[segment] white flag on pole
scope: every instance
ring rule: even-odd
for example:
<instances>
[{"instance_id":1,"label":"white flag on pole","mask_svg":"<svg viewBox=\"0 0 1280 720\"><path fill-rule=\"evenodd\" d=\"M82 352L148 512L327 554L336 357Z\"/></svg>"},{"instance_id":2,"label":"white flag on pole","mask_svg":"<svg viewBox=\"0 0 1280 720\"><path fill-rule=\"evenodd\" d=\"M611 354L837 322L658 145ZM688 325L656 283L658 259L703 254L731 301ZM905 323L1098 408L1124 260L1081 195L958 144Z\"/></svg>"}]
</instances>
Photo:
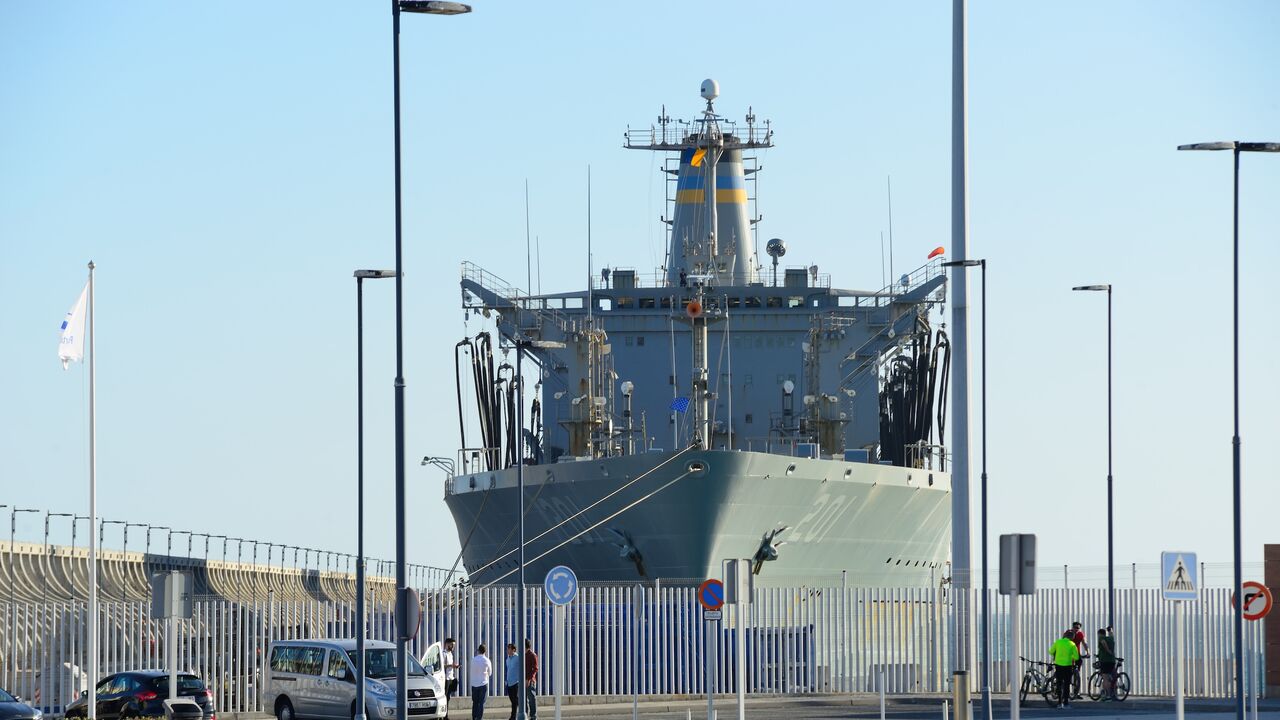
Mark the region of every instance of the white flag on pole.
<instances>
[{"instance_id":1,"label":"white flag on pole","mask_svg":"<svg viewBox=\"0 0 1280 720\"><path fill-rule=\"evenodd\" d=\"M72 309L67 312L61 327L61 334L58 355L65 371L71 361L83 361L84 335L86 316L86 309L89 287L88 282Z\"/></svg>"}]
</instances>

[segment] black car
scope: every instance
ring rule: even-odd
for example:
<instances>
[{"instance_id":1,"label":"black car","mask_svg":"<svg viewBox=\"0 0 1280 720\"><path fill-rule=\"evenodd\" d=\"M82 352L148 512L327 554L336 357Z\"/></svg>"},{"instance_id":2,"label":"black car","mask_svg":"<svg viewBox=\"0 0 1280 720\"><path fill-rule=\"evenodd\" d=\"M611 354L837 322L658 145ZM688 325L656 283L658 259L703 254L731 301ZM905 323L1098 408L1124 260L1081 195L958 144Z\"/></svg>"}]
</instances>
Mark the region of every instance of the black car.
<instances>
[{"instance_id":1,"label":"black car","mask_svg":"<svg viewBox=\"0 0 1280 720\"><path fill-rule=\"evenodd\" d=\"M24 703L3 689L0 689L0 720L42 720L42 711Z\"/></svg>"},{"instance_id":2,"label":"black car","mask_svg":"<svg viewBox=\"0 0 1280 720\"><path fill-rule=\"evenodd\" d=\"M97 719L102 720L123 720L127 718L165 718L164 700L168 699L169 674L164 670L140 670L112 674L102 679L96 689ZM211 693L200 678L191 674L180 673L177 677L177 689L179 698L189 698L197 703L201 708L203 720L216 720ZM87 693L82 693L81 697L71 703L66 709L65 718L86 718Z\"/></svg>"}]
</instances>

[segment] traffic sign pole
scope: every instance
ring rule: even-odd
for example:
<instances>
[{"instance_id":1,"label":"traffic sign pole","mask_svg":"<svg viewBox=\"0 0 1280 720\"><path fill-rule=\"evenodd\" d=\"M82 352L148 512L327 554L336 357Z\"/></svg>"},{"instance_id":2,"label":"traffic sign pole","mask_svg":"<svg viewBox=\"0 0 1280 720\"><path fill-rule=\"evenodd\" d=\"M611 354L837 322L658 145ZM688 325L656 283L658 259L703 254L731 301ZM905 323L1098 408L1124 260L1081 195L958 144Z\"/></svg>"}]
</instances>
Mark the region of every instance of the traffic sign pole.
<instances>
[{"instance_id":1,"label":"traffic sign pole","mask_svg":"<svg viewBox=\"0 0 1280 720\"><path fill-rule=\"evenodd\" d=\"M717 659L717 639L719 620L709 619L704 621L705 649L705 673L707 692L707 720L715 720L714 707L714 694L716 685Z\"/></svg>"},{"instance_id":2,"label":"traffic sign pole","mask_svg":"<svg viewBox=\"0 0 1280 720\"><path fill-rule=\"evenodd\" d=\"M1184 648L1185 626L1183 601L1174 601L1175 611L1175 720L1185 720L1184 699L1184 685L1185 679L1184 666Z\"/></svg>"},{"instance_id":3,"label":"traffic sign pole","mask_svg":"<svg viewBox=\"0 0 1280 720\"><path fill-rule=\"evenodd\" d=\"M555 719L561 720L565 669L565 607L576 598L578 590L578 581L576 575L569 567L561 565L553 568L548 572L544 580L544 592L553 606L553 634L554 672L553 685L555 697Z\"/></svg>"},{"instance_id":4,"label":"traffic sign pole","mask_svg":"<svg viewBox=\"0 0 1280 720\"><path fill-rule=\"evenodd\" d=\"M565 640L565 606L557 604L553 606L554 635L553 640L554 666L555 720L562 720L562 698L564 690L564 684L565 664L564 660Z\"/></svg>"},{"instance_id":5,"label":"traffic sign pole","mask_svg":"<svg viewBox=\"0 0 1280 720\"><path fill-rule=\"evenodd\" d=\"M714 695L716 683L718 639L721 611L725 598L724 584L719 580L712 578L703 582L698 588L697 597L704 610L704 628L705 642L704 665L707 693L707 720L714 720Z\"/></svg>"}]
</instances>

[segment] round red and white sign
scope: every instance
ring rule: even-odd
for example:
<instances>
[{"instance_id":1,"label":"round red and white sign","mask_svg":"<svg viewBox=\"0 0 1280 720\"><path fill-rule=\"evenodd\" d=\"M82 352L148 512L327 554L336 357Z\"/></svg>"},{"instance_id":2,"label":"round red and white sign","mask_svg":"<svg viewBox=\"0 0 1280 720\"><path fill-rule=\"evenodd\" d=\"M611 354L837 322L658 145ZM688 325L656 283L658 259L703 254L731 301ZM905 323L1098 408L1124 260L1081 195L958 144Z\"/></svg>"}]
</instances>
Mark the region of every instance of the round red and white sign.
<instances>
[{"instance_id":1,"label":"round red and white sign","mask_svg":"<svg viewBox=\"0 0 1280 720\"><path fill-rule=\"evenodd\" d=\"M1258 620L1264 618L1271 611L1273 604L1273 597L1269 590L1263 584L1253 581L1243 583L1244 598L1243 617L1247 620ZM1232 593L1232 606L1236 607L1237 600L1236 593Z\"/></svg>"}]
</instances>

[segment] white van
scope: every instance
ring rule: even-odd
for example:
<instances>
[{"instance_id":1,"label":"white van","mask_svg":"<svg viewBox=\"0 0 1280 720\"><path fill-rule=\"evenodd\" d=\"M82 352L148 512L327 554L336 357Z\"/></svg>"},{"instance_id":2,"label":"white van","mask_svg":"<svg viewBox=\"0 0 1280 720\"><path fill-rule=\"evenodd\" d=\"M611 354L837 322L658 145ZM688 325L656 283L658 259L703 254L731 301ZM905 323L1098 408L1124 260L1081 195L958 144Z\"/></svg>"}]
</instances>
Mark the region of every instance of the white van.
<instances>
[{"instance_id":1,"label":"white van","mask_svg":"<svg viewBox=\"0 0 1280 720\"><path fill-rule=\"evenodd\" d=\"M350 719L356 716L355 639L282 640L272 644L264 694L264 708L270 708L279 720ZM367 639L366 644L366 715L369 720L394 720L396 708L396 685L395 644ZM408 716L424 720L447 717L447 701L444 695L443 673L429 674L410 653L407 686Z\"/></svg>"}]
</instances>

